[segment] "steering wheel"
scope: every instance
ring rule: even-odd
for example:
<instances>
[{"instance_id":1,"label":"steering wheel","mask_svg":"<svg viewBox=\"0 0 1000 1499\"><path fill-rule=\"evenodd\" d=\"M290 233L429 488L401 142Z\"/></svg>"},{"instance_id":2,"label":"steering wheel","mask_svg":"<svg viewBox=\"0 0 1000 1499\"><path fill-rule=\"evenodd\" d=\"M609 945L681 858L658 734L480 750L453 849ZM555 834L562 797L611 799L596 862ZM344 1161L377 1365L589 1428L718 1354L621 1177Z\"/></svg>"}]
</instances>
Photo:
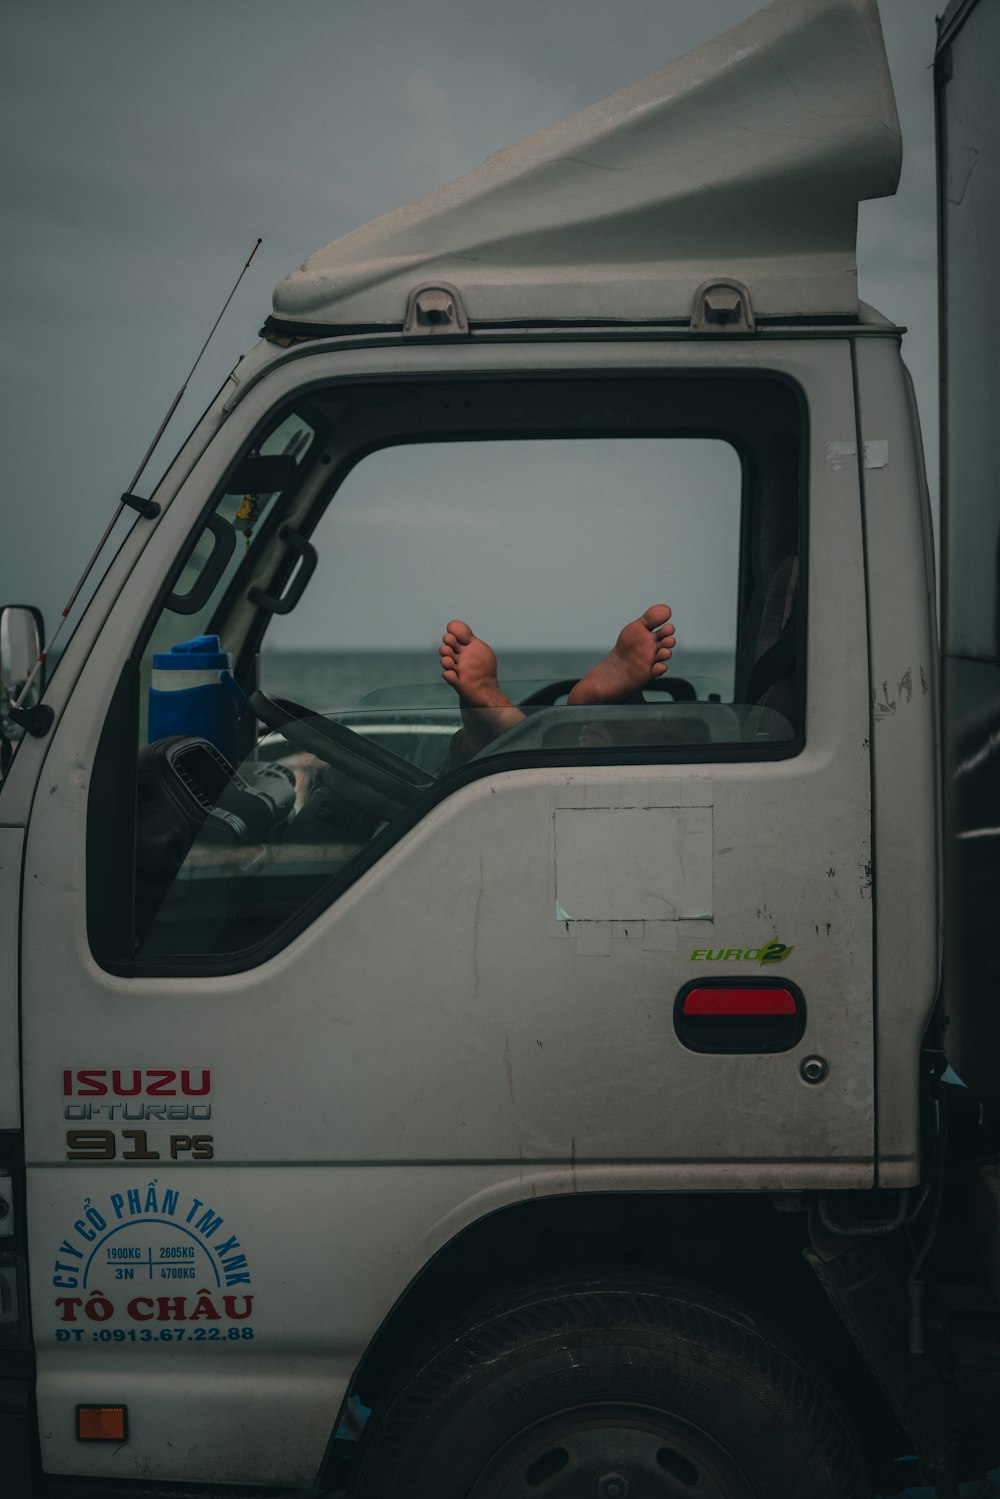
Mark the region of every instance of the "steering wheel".
<instances>
[{"instance_id":1,"label":"steering wheel","mask_svg":"<svg viewBox=\"0 0 1000 1499\"><path fill-rule=\"evenodd\" d=\"M312 754L349 778L358 782L398 806L407 806L417 799L433 782L408 761L340 724L290 700L272 697L256 690L248 700L258 718L269 728L281 733L294 747Z\"/></svg>"},{"instance_id":2,"label":"steering wheel","mask_svg":"<svg viewBox=\"0 0 1000 1499\"><path fill-rule=\"evenodd\" d=\"M666 694L676 701L696 701L697 695L694 687L688 680L677 677L666 677L661 675L644 684L642 692L649 691ZM558 697L568 694L576 684L577 678L552 681L535 690L519 702L520 707L553 705Z\"/></svg>"}]
</instances>

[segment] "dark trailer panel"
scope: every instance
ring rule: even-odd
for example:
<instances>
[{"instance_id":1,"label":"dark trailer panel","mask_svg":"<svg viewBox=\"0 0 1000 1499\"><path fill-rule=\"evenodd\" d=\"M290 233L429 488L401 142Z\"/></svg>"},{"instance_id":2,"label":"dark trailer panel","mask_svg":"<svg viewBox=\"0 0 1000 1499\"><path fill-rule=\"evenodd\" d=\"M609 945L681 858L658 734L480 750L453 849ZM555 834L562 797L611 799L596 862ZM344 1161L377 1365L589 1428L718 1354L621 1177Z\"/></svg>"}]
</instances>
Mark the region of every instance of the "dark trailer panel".
<instances>
[{"instance_id":1,"label":"dark trailer panel","mask_svg":"<svg viewBox=\"0 0 1000 1499\"><path fill-rule=\"evenodd\" d=\"M935 70L937 108L941 367L942 626L946 837L945 979L950 1018L948 1053L955 1068L988 1109L995 1110L1000 1063L1000 581L1000 311L996 287L1000 263L1000 3L996 0L955 0L940 21Z\"/></svg>"}]
</instances>

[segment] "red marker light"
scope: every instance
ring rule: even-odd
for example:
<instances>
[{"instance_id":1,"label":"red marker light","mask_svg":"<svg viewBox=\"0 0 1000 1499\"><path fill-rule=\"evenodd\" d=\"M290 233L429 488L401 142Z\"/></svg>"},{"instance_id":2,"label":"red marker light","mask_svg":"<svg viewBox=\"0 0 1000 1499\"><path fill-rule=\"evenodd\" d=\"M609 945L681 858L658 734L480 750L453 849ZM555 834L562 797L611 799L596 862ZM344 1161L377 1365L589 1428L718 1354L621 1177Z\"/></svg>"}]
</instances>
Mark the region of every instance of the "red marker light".
<instances>
[{"instance_id":1,"label":"red marker light","mask_svg":"<svg viewBox=\"0 0 1000 1499\"><path fill-rule=\"evenodd\" d=\"M681 1043L691 1051L720 1054L761 1054L788 1051L801 1040L807 1024L804 995L794 982L745 977L741 980L707 978L692 980L681 988L675 999L673 1015L675 1032Z\"/></svg>"},{"instance_id":2,"label":"red marker light","mask_svg":"<svg viewBox=\"0 0 1000 1499\"><path fill-rule=\"evenodd\" d=\"M708 1016L783 1016L797 1014L795 998L789 990L782 988L729 988L714 987L710 988L694 988L688 991L683 1002L683 1012L685 1016L703 1015Z\"/></svg>"}]
</instances>

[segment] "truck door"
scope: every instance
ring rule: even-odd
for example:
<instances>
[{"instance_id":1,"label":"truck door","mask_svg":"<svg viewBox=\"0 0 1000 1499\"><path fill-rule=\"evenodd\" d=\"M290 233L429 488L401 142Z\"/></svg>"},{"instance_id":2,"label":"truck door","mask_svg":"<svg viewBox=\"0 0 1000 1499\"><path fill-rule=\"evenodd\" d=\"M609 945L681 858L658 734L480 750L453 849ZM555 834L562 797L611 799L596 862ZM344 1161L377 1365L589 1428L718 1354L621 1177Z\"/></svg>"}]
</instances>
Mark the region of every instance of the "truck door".
<instances>
[{"instance_id":1,"label":"truck door","mask_svg":"<svg viewBox=\"0 0 1000 1499\"><path fill-rule=\"evenodd\" d=\"M375 1329L417 1270L461 1227L504 1203L566 1190L786 1190L872 1184L873 1076L867 637L850 351L843 337L790 341L507 342L290 354L249 388L168 506L93 644L52 738L28 833L24 887L24 1078L40 1428L49 1471L229 1481L312 1481L350 1373ZM627 623L660 601L672 606L679 644L666 676L622 701L567 705L567 691ZM437 641L456 616L494 646L517 721L470 748L455 693L438 675ZM76 1406L127 1404L127 1442L78 1442ZM174 648L211 636L212 681L167 682ZM200 716L156 697L206 686L211 706Z\"/></svg>"}]
</instances>

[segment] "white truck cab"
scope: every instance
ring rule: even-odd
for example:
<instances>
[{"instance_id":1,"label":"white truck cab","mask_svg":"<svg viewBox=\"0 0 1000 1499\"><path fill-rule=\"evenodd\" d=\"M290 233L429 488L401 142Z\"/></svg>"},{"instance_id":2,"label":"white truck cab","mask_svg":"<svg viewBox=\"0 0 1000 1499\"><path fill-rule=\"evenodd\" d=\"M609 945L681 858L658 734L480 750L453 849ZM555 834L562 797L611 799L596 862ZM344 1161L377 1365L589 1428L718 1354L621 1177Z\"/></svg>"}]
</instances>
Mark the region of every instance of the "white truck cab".
<instances>
[{"instance_id":1,"label":"white truck cab","mask_svg":"<svg viewBox=\"0 0 1000 1499\"><path fill-rule=\"evenodd\" d=\"M37 705L11 720L0 806L0 1144L0 1427L26 1496L73 1482L343 1488L360 1499L665 1494L851 1499L927 1480L944 1496L1000 1458L997 1170L986 1093L944 1083L942 778L934 565L916 408L896 328L857 299L857 202L894 191L902 151L875 0L777 0L727 35L326 248L279 284L260 344L235 367L111 560ZM498 732L474 732L427 636L424 675L409 670L414 622L399 616L400 674L343 688L273 644L292 615L315 652L349 651L414 588L425 577L428 618L481 620L502 600L533 621L578 615L583 648L661 600L673 606L679 644L667 673L607 701L568 703L578 672L499 675L516 717ZM30 620L6 611L5 685L22 678ZM960 20L996 30L995 3Z\"/></svg>"}]
</instances>

